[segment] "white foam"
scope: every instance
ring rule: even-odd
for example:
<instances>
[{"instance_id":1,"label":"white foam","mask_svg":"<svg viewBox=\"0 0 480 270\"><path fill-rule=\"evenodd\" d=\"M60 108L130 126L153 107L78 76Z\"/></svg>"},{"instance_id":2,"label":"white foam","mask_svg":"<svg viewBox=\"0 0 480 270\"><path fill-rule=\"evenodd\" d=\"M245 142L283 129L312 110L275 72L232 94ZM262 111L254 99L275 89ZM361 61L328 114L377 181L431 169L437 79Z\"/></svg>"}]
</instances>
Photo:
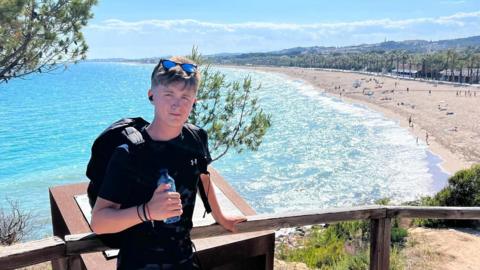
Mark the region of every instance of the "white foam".
<instances>
[{"instance_id":1,"label":"white foam","mask_svg":"<svg viewBox=\"0 0 480 270\"><path fill-rule=\"evenodd\" d=\"M412 200L430 191L432 179L428 171L424 144L417 145L414 137L394 121L386 118L380 113L371 110L366 107L343 102L339 99L327 96L310 85L303 82L267 73L251 73L252 80L266 82L258 93L262 100L261 105L267 113L272 113L272 127L268 132L258 153L244 152L241 160L252 160L252 167L228 169L229 164L236 164L233 156L229 162L228 157L219 166L227 179L235 175L240 179L245 179L249 184L243 185L241 180L235 181L235 187L261 212L310 209L370 203L379 198L390 197L395 201Z\"/></svg>"}]
</instances>

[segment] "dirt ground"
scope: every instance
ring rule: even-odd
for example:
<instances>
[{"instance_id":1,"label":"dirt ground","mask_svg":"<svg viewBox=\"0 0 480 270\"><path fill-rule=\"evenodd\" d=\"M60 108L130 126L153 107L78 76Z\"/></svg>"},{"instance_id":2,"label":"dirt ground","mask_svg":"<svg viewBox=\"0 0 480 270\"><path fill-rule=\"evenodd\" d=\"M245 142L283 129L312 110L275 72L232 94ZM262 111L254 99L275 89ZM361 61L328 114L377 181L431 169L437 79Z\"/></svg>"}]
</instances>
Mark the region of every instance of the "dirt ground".
<instances>
[{"instance_id":1,"label":"dirt ground","mask_svg":"<svg viewBox=\"0 0 480 270\"><path fill-rule=\"evenodd\" d=\"M401 254L404 258L405 266L405 270L480 270L480 232L466 229L465 230L447 229L432 229L419 227L408 229L409 235L407 239L406 245ZM304 270L309 269L305 264L294 262L287 262L275 259L274 266L274 270Z\"/></svg>"},{"instance_id":2,"label":"dirt ground","mask_svg":"<svg viewBox=\"0 0 480 270\"><path fill-rule=\"evenodd\" d=\"M407 243L407 247L403 250L406 260L406 270L414 269L456 270L476 270L480 269L480 236L478 231L476 232L451 229L439 229L413 228L409 230L409 235Z\"/></svg>"}]
</instances>

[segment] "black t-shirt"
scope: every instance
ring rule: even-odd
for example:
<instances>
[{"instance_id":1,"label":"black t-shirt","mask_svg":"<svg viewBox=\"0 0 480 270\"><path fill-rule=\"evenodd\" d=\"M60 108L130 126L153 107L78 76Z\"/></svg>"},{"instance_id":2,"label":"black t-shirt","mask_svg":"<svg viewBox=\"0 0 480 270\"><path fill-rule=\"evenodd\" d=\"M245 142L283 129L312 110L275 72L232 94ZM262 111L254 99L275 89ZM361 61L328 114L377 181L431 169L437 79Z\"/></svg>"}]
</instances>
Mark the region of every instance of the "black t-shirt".
<instances>
[{"instance_id":1,"label":"black t-shirt","mask_svg":"<svg viewBox=\"0 0 480 270\"><path fill-rule=\"evenodd\" d=\"M181 195L183 213L179 222L171 224L166 224L162 221L155 221L153 227L151 222L144 222L129 228L122 232L123 239L118 258L118 269L139 269L147 265L174 265L190 259L192 255L191 243L189 234L193 225L192 219L200 173L205 173L207 166L211 159L208 150L207 136L205 131L200 130L199 134L204 146L203 148L184 127L182 133L177 137L168 141L153 141L145 129L141 131L146 143L133 149L124 144L116 148L111 158L98 196L121 205L122 209L142 204L150 200L157 185L160 170L166 168L169 174L175 181L176 189ZM206 149L206 153L207 157L203 156Z\"/></svg>"}]
</instances>

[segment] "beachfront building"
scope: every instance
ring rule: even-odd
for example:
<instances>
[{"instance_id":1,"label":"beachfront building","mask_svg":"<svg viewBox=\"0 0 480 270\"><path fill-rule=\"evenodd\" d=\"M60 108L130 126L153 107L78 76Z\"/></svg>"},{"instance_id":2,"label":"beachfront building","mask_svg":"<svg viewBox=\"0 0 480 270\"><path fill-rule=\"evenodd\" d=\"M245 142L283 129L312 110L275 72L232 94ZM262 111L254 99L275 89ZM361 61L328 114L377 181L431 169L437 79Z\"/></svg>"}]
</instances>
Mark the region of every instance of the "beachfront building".
<instances>
[{"instance_id":1,"label":"beachfront building","mask_svg":"<svg viewBox=\"0 0 480 270\"><path fill-rule=\"evenodd\" d=\"M458 69L450 70L452 69L443 70L440 72L441 76L441 80L456 82L463 83L479 83L479 77L480 75L478 69L474 70L476 69L462 68L464 69Z\"/></svg>"},{"instance_id":2,"label":"beachfront building","mask_svg":"<svg viewBox=\"0 0 480 270\"><path fill-rule=\"evenodd\" d=\"M405 77L409 77L416 78L418 75L419 71L421 71L421 66L420 68L415 65L408 64L404 64L404 65L401 64L396 68L391 71L392 75L400 76Z\"/></svg>"}]
</instances>

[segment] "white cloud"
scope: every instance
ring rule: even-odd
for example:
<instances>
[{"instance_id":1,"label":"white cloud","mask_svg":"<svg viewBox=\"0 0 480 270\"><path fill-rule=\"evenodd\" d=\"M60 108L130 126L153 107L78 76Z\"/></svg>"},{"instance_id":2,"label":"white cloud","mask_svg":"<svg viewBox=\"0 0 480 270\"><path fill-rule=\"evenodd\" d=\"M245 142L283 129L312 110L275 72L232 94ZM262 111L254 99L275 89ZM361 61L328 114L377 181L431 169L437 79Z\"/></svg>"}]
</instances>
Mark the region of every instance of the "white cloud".
<instances>
[{"instance_id":1,"label":"white cloud","mask_svg":"<svg viewBox=\"0 0 480 270\"><path fill-rule=\"evenodd\" d=\"M89 25L85 30L85 35L90 46L89 57L144 57L158 55L188 53L192 45L198 45L203 53L268 51L299 46L339 46L379 42L386 38L390 40L419 39L436 40L475 35L480 35L480 11L456 13L448 16L415 18L411 18L396 20L388 18L371 20L344 22L299 24L295 23L252 22L234 23L216 23L189 19L167 20L145 20L130 22L117 19L112 19ZM124 55L109 55L106 47L112 48L117 46L125 49ZM161 49L167 53L154 53Z\"/></svg>"},{"instance_id":2,"label":"white cloud","mask_svg":"<svg viewBox=\"0 0 480 270\"><path fill-rule=\"evenodd\" d=\"M467 13L463 12L454 14L449 16L416 18L412 19L394 20L388 18L384 19L358 21L348 22L326 23L303 24L289 23L254 22L236 23L233 24L225 23L226 24L206 22L191 19L169 20L145 20L133 22L129 22L116 19L106 20L99 24L93 24L87 27L91 29L102 30L127 31L142 31L146 29L161 29L173 31L180 29L184 30L189 28L193 31L200 27L204 31L216 31L233 32L243 30L265 30L278 31L321 30L328 29L347 30L351 31L359 28L370 27L396 28L401 29L419 24L446 25L446 24L455 25L463 25L465 19L480 19L480 11Z\"/></svg>"}]
</instances>

